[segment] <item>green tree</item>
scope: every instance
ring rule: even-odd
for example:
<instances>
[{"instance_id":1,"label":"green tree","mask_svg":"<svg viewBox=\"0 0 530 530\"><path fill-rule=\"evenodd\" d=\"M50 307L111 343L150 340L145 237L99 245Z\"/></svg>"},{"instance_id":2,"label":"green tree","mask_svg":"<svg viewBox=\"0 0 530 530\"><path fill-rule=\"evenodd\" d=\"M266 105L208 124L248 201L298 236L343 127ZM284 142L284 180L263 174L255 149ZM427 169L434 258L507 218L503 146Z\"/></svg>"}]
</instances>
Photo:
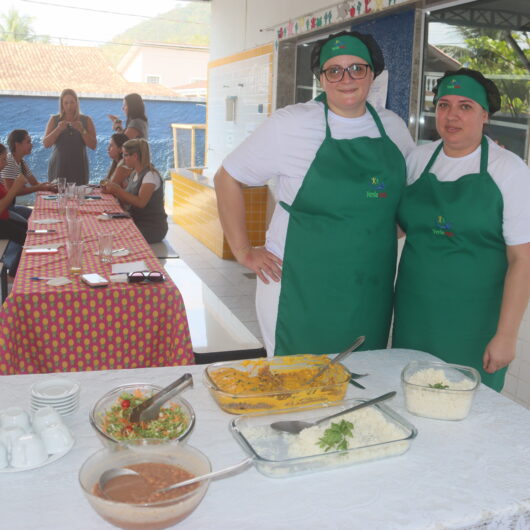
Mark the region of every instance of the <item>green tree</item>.
<instances>
[{"instance_id":1,"label":"green tree","mask_svg":"<svg viewBox=\"0 0 530 530\"><path fill-rule=\"evenodd\" d=\"M21 15L12 7L7 13L0 15L1 22L0 25L0 40L5 41L31 41L35 40L35 33L31 26L33 18L25 15Z\"/></svg>"},{"instance_id":2,"label":"green tree","mask_svg":"<svg viewBox=\"0 0 530 530\"><path fill-rule=\"evenodd\" d=\"M528 114L530 107L530 82L527 78L530 73L530 39L527 33L471 28L459 28L464 38L465 46L439 46L443 51L460 62L463 66L481 71L487 77L492 76L501 93L501 111L507 113L515 117Z\"/></svg>"},{"instance_id":3,"label":"green tree","mask_svg":"<svg viewBox=\"0 0 530 530\"><path fill-rule=\"evenodd\" d=\"M208 46L210 35L210 2L188 2L149 20L139 23L113 38L113 42L103 46L102 50L113 65L117 65L119 61L134 42L141 41L153 41L167 43L196 45Z\"/></svg>"}]
</instances>

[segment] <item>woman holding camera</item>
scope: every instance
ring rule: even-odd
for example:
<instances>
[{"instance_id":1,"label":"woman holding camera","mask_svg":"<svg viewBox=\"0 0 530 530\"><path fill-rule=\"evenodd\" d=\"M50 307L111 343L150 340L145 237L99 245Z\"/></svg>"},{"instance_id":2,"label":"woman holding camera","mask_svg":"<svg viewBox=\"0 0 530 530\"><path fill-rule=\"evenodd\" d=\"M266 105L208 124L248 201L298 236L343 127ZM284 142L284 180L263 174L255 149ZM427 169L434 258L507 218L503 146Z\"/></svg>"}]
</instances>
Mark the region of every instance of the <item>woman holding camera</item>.
<instances>
[{"instance_id":1,"label":"woman holding camera","mask_svg":"<svg viewBox=\"0 0 530 530\"><path fill-rule=\"evenodd\" d=\"M148 139L148 122L145 111L145 106L142 97L138 94L132 93L125 96L123 102L122 109L127 117L126 120L125 128L123 127L122 122L117 116L110 114L108 116L113 123L113 130L118 133L123 133L130 139L141 138Z\"/></svg>"},{"instance_id":2,"label":"woman holding camera","mask_svg":"<svg viewBox=\"0 0 530 530\"><path fill-rule=\"evenodd\" d=\"M90 117L80 113L78 97L72 89L65 89L61 94L59 104L59 114L51 116L48 122L42 144L47 148L54 147L48 166L48 180L52 181L59 178L66 178L67 182L75 182L80 185L87 184L89 179L89 170L86 146L94 150L97 144L95 127Z\"/></svg>"}]
</instances>

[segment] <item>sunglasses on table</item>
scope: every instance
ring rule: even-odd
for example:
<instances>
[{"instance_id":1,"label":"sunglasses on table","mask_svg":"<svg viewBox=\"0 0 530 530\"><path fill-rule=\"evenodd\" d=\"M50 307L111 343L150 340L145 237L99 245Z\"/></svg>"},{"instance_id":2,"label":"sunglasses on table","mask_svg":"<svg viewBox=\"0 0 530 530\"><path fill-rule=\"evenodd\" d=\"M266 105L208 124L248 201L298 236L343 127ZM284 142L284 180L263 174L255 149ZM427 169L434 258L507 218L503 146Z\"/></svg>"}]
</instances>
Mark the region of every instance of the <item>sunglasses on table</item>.
<instances>
[{"instance_id":1,"label":"sunglasses on table","mask_svg":"<svg viewBox=\"0 0 530 530\"><path fill-rule=\"evenodd\" d=\"M165 281L165 276L161 272L155 271L139 271L135 272L130 272L127 276L128 283L140 283L145 281L157 283L155 282L161 282Z\"/></svg>"}]
</instances>

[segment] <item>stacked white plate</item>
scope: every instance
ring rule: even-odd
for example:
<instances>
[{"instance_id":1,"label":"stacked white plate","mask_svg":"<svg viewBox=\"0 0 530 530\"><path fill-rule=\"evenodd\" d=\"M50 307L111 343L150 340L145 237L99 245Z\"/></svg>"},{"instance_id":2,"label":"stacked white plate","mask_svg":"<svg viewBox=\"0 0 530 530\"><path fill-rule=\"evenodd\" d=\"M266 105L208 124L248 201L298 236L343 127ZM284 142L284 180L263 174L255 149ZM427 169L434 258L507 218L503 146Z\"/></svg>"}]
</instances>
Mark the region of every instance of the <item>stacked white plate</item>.
<instances>
[{"instance_id":1,"label":"stacked white plate","mask_svg":"<svg viewBox=\"0 0 530 530\"><path fill-rule=\"evenodd\" d=\"M79 406L80 387L78 383L68 379L55 377L33 384L31 388L31 408L32 412L46 406L51 406L64 417L75 412Z\"/></svg>"}]
</instances>

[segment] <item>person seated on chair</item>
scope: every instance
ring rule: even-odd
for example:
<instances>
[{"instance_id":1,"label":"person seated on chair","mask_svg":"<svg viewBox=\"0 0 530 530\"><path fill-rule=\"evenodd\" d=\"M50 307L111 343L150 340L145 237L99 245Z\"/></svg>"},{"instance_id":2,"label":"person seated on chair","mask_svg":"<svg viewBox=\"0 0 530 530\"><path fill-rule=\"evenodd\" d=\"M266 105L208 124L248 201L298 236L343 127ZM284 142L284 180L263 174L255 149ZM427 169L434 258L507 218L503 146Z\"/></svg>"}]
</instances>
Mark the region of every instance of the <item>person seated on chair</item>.
<instances>
[{"instance_id":1,"label":"person seated on chair","mask_svg":"<svg viewBox=\"0 0 530 530\"><path fill-rule=\"evenodd\" d=\"M25 240L27 228L27 223L24 219L20 222L9 218L9 208L18 192L26 185L27 181L23 174L21 173L12 181L9 190L0 182L0 239L8 239L17 243L22 246ZM4 145L0 143L0 171L4 169L7 163L7 151Z\"/></svg>"},{"instance_id":2,"label":"person seated on chair","mask_svg":"<svg viewBox=\"0 0 530 530\"><path fill-rule=\"evenodd\" d=\"M161 176L151 163L150 158L149 145L145 139L132 139L123 144L123 156L126 164L133 170L129 178L126 190L112 181L103 187L103 192L114 195L128 210L138 228L148 243L156 243L163 240L168 230L167 217L164 207L164 197L163 192L164 184Z\"/></svg>"},{"instance_id":3,"label":"person seated on chair","mask_svg":"<svg viewBox=\"0 0 530 530\"><path fill-rule=\"evenodd\" d=\"M102 183L103 186L109 182L113 182L120 185L125 189L127 186L128 178L132 170L125 165L123 158L123 144L130 139L123 133L114 133L111 137L107 150L110 158L112 159L112 163L106 176Z\"/></svg>"},{"instance_id":4,"label":"person seated on chair","mask_svg":"<svg viewBox=\"0 0 530 530\"><path fill-rule=\"evenodd\" d=\"M20 175L24 176L25 185L17 188L15 196L24 195L40 191L48 191L55 188L49 183L39 183L23 159L25 156L30 154L32 150L32 141L30 136L26 130L16 129L11 132L8 137L8 144L10 152L7 156L7 160L5 166L0 172L1 183L8 191ZM21 205L12 204L9 208L9 218L18 222L23 222L28 219L32 212L32 209Z\"/></svg>"}]
</instances>

